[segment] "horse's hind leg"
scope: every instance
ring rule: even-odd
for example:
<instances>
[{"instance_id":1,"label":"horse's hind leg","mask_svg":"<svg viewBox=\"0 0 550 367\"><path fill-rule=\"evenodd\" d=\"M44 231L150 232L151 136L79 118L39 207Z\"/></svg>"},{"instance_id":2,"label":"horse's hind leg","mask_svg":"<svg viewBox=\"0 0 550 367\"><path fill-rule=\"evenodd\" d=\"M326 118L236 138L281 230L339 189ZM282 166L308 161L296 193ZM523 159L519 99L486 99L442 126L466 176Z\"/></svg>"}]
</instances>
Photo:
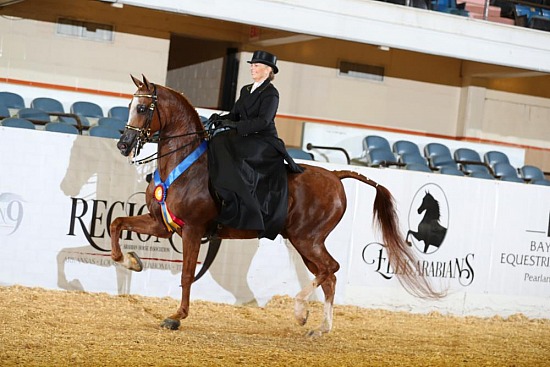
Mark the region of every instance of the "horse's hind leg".
<instances>
[{"instance_id":1,"label":"horse's hind leg","mask_svg":"<svg viewBox=\"0 0 550 367\"><path fill-rule=\"evenodd\" d=\"M311 295L320 284L325 295L324 310L324 314L322 322L318 328L311 330L306 334L309 336L319 336L332 330L333 310L333 306L336 283L336 277L334 274L339 270L339 264L328 252L323 243L317 245L313 245L307 241L296 240L293 243L303 259L306 266L315 276L312 282L296 295L294 313L297 321L301 326L306 324L309 313L307 305L308 300Z\"/></svg>"},{"instance_id":2,"label":"horse's hind leg","mask_svg":"<svg viewBox=\"0 0 550 367\"><path fill-rule=\"evenodd\" d=\"M325 295L325 299L323 312L324 316L321 325L315 330L311 330L308 334L308 336L319 336L323 333L327 333L332 330L333 316L333 307L336 284L336 277L333 273L327 277L327 278L322 284L321 286Z\"/></svg>"},{"instance_id":3,"label":"horse's hind leg","mask_svg":"<svg viewBox=\"0 0 550 367\"><path fill-rule=\"evenodd\" d=\"M144 268L137 254L130 252L126 254L123 254L120 248L119 241L122 230L127 230L142 234L146 234L162 238L167 238L171 236L171 233L167 230L163 224L158 222L148 214L128 217L118 217L110 224L111 248L111 258L116 262L131 270L139 272Z\"/></svg>"}]
</instances>

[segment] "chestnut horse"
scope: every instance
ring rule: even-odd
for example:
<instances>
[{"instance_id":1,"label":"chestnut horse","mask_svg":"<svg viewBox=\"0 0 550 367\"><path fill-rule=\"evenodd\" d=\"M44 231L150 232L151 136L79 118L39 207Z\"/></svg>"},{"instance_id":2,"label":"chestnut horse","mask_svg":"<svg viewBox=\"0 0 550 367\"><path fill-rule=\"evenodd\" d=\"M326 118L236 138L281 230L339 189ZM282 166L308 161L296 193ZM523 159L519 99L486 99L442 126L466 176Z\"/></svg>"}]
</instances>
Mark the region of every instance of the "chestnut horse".
<instances>
[{"instance_id":1,"label":"chestnut horse","mask_svg":"<svg viewBox=\"0 0 550 367\"><path fill-rule=\"evenodd\" d=\"M168 208L168 215L181 220L174 230L181 236L183 243L183 268L181 276L182 295L180 304L175 313L164 320L162 326L174 330L179 328L181 319L188 317L191 288L202 238L209 237L228 239L249 239L258 237L258 232L216 227L215 222L219 208L209 189L209 176L207 164L207 152L196 153L196 149L204 144L207 134L195 109L182 94L168 88L151 83L144 77L142 81L131 76L137 88L130 105L129 121L117 145L122 155L127 156L139 149L154 133L158 132L158 177L162 180L168 180L171 173L182 161L191 156L196 158L182 174L172 182L169 189L161 189L151 181L145 193L149 214L117 218L110 224L112 247L111 257L114 261L134 271L142 271L142 264L136 253L123 254L119 245L120 231L125 230L166 238L172 235L162 211ZM346 196L341 180L347 178L359 180L375 189L374 217L381 229L389 260L399 280L408 291L418 296L436 298L442 295L433 290L424 277L419 276L414 267L416 260L411 249L400 235L392 196L386 188L358 173L346 170L332 171L309 165L302 165L304 172L299 174L288 173L288 213L281 235L290 241L302 258L306 266L315 276L312 282L298 293L295 300L294 315L299 325L304 325L308 319L307 300L317 287L321 286L325 296L323 321L319 327L307 333L311 336L318 336L332 329L336 275L340 264L328 253L324 241L342 218L346 209Z\"/></svg>"}]
</instances>

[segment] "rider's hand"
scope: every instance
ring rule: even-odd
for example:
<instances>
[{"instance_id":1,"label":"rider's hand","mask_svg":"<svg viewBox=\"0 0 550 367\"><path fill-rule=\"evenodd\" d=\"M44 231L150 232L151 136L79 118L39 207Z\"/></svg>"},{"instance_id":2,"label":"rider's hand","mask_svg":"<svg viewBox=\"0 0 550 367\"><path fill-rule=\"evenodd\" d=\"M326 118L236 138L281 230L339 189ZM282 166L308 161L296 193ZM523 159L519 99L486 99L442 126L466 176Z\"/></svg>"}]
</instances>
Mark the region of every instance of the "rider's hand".
<instances>
[{"instance_id":1,"label":"rider's hand","mask_svg":"<svg viewBox=\"0 0 550 367\"><path fill-rule=\"evenodd\" d=\"M233 129L237 129L237 122L230 120L221 120L221 126L227 128Z\"/></svg>"},{"instance_id":2,"label":"rider's hand","mask_svg":"<svg viewBox=\"0 0 550 367\"><path fill-rule=\"evenodd\" d=\"M210 122L214 122L220 120L221 116L219 114L215 113L211 115L208 120Z\"/></svg>"}]
</instances>

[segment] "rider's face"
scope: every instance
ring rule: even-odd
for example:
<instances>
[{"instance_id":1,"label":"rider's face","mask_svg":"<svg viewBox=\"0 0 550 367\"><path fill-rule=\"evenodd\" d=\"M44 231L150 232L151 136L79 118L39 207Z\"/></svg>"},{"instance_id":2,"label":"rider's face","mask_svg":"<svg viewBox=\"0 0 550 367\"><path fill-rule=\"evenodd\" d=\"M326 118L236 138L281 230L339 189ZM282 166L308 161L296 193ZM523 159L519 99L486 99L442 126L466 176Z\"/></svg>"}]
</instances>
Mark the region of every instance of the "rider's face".
<instances>
[{"instance_id":1,"label":"rider's face","mask_svg":"<svg viewBox=\"0 0 550 367\"><path fill-rule=\"evenodd\" d=\"M260 81L267 78L268 77L271 70L271 67L261 63L252 63L250 67L252 79L256 82Z\"/></svg>"}]
</instances>

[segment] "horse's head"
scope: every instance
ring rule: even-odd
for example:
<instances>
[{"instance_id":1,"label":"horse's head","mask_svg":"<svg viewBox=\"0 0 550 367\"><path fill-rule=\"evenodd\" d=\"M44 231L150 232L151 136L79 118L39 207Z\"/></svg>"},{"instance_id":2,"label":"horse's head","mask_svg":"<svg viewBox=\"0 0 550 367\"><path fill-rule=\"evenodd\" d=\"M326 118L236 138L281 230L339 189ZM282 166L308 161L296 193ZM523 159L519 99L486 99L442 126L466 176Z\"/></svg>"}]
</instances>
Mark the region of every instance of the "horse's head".
<instances>
[{"instance_id":1,"label":"horse's head","mask_svg":"<svg viewBox=\"0 0 550 367\"><path fill-rule=\"evenodd\" d=\"M418 209L418 214L420 214L424 211L428 211L432 213L436 213L439 214L439 204L437 200L428 192L426 191L425 195L423 199L422 203Z\"/></svg>"},{"instance_id":2,"label":"horse's head","mask_svg":"<svg viewBox=\"0 0 550 367\"><path fill-rule=\"evenodd\" d=\"M129 118L125 129L117 145L122 155L128 156L133 149L136 148L136 155L143 145L148 141L154 133L160 129L160 117L157 102L157 86L151 83L143 75L143 82L131 75L133 82L138 88L133 97L129 107Z\"/></svg>"}]
</instances>

